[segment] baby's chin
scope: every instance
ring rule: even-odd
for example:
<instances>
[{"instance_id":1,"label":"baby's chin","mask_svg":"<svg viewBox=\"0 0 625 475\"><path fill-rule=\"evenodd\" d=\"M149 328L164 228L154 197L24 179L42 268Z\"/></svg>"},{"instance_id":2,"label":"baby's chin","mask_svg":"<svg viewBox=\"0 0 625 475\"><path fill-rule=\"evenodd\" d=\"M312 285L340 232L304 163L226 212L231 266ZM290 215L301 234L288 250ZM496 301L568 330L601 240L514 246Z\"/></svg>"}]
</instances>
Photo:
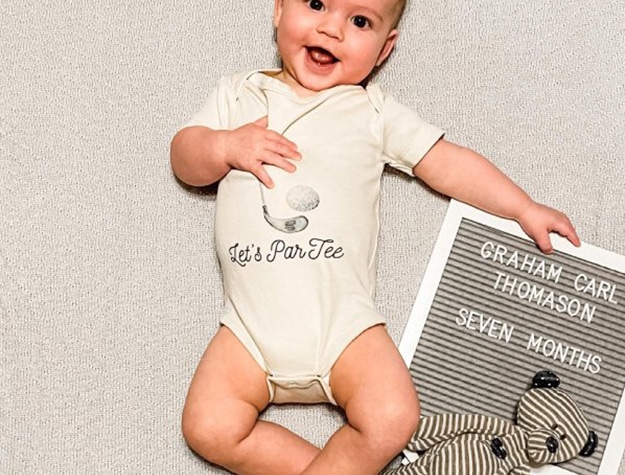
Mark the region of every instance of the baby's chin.
<instances>
[{"instance_id":1,"label":"baby's chin","mask_svg":"<svg viewBox=\"0 0 625 475\"><path fill-rule=\"evenodd\" d=\"M306 96L311 96L323 91L324 91L341 84L335 81L326 81L312 80L304 78L297 78L295 82L296 82L295 87L299 95Z\"/></svg>"},{"instance_id":2,"label":"baby's chin","mask_svg":"<svg viewBox=\"0 0 625 475\"><path fill-rule=\"evenodd\" d=\"M317 78L310 79L306 78L302 78L301 81L298 81L300 86L305 89L309 91L311 95L339 86L359 85L362 81L358 82L354 82L349 80L342 79L328 78L319 79Z\"/></svg>"},{"instance_id":3,"label":"baby's chin","mask_svg":"<svg viewBox=\"0 0 625 475\"><path fill-rule=\"evenodd\" d=\"M311 96L323 91L339 86L352 85L360 85L366 78L359 81L353 81L340 75L334 74L321 75L313 74L307 71L297 71L304 74L288 74L288 80L283 75L284 82L290 82L291 87L301 96Z\"/></svg>"}]
</instances>

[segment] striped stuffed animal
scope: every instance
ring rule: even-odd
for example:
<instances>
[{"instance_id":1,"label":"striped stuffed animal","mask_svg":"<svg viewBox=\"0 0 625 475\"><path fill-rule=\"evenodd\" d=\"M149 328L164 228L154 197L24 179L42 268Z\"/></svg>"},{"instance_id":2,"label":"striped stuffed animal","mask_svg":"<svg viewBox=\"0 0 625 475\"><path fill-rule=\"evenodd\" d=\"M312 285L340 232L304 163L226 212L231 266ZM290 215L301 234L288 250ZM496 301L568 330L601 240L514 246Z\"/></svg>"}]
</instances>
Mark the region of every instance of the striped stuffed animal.
<instances>
[{"instance_id":1,"label":"striped stuffed animal","mask_svg":"<svg viewBox=\"0 0 625 475\"><path fill-rule=\"evenodd\" d=\"M402 467L385 471L385 475L530 475L530 467L566 461L579 455L587 457L593 453L598 443L596 434L588 428L587 420L578 406L565 391L558 389L559 379L552 371L541 371L534 376L532 386L522 397L517 406L517 424L496 417L473 414L445 414L423 417L417 431L407 446L408 450L421 454L416 461Z\"/></svg>"}]
</instances>

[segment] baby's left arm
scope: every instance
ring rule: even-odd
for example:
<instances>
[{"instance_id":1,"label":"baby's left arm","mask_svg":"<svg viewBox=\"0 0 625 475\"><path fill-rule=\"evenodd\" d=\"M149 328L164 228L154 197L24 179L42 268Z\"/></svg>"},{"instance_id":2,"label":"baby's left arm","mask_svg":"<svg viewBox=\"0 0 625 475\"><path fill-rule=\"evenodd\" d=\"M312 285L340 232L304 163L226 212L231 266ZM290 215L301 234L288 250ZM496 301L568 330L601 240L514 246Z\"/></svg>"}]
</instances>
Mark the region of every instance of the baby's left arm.
<instances>
[{"instance_id":1,"label":"baby's left arm","mask_svg":"<svg viewBox=\"0 0 625 475\"><path fill-rule=\"evenodd\" d=\"M476 152L441 139L432 148L420 162L413 169L414 174L434 190L453 198L502 217L516 220L543 252L550 253L553 249L548 233L555 232L565 237L576 246L580 246L580 241L573 226L567 216L559 211L536 202L523 190L488 160Z\"/></svg>"}]
</instances>

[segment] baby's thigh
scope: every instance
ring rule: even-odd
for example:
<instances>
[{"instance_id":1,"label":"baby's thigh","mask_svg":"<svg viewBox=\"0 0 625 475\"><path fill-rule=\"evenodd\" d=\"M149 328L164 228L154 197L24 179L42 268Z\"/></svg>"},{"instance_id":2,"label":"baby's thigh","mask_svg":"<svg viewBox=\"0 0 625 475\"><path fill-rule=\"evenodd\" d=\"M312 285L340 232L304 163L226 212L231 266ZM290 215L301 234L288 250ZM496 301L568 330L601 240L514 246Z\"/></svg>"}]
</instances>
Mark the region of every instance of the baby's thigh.
<instances>
[{"instance_id":1,"label":"baby's thigh","mask_svg":"<svg viewBox=\"0 0 625 475\"><path fill-rule=\"evenodd\" d=\"M266 375L242 344L227 327L221 327L209 344L199 363L190 385L183 413L183 429L200 425L208 425L217 430L221 424L229 425L230 429L239 424L242 432L250 430L256 422L259 412L265 408L270 400L266 380Z\"/></svg>"},{"instance_id":2,"label":"baby's thigh","mask_svg":"<svg viewBox=\"0 0 625 475\"><path fill-rule=\"evenodd\" d=\"M350 424L358 428L364 428L372 425L377 427L382 426L387 422L392 426L404 421L407 429L417 425L420 416L418 399L415 387L407 368L396 346L388 334L384 326L378 325L367 330L358 336L344 351L332 369L330 377L330 382L333 394L337 402L345 411Z\"/></svg>"}]
</instances>

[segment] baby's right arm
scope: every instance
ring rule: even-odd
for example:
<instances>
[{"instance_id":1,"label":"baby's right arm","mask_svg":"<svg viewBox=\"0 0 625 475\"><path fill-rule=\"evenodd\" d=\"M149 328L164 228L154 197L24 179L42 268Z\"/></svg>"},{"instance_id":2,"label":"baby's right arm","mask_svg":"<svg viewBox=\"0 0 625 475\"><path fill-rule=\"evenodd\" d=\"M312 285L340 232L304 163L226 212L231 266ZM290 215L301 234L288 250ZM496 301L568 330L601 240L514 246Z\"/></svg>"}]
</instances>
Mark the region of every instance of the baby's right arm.
<instances>
[{"instance_id":1,"label":"baby's right arm","mask_svg":"<svg viewBox=\"0 0 625 475\"><path fill-rule=\"evenodd\" d=\"M232 168L251 172L268 188L273 188L273 182L264 168L265 163L276 166L290 172L296 171L292 161L301 159L296 145L277 132L267 129L267 116L233 130L215 130L201 126L193 126L182 129L173 138L170 151L171 166L176 176L182 181L193 186L205 186L220 181Z\"/></svg>"}]
</instances>

